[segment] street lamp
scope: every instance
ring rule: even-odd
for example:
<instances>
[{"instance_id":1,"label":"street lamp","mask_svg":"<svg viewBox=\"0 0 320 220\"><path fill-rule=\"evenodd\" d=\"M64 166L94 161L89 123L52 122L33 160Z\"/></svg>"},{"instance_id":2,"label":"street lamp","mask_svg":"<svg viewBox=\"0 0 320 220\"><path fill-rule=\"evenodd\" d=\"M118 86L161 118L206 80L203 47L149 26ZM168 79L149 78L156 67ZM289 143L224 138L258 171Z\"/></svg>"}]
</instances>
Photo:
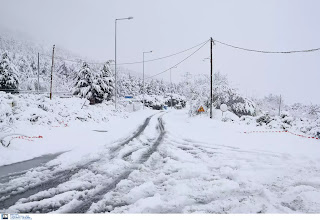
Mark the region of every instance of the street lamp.
<instances>
[{"instance_id":1,"label":"street lamp","mask_svg":"<svg viewBox=\"0 0 320 220\"><path fill-rule=\"evenodd\" d=\"M148 52L143 52L143 110L145 107L145 82L144 67L144 54L147 53L151 53L154 51L146 51Z\"/></svg>"},{"instance_id":2,"label":"street lamp","mask_svg":"<svg viewBox=\"0 0 320 220\"><path fill-rule=\"evenodd\" d=\"M117 55L116 57L117 49L117 40L116 42L117 38L116 36L117 30L117 21L122 20L130 20L134 18L132 17L126 17L128 18L123 18L115 19L115 109L117 109Z\"/></svg>"},{"instance_id":3,"label":"street lamp","mask_svg":"<svg viewBox=\"0 0 320 220\"><path fill-rule=\"evenodd\" d=\"M171 110L173 106L172 93L173 95L173 87L172 82L171 71L173 68L177 68L177 66L173 66L175 67L171 67L170 70L170 76L171 90Z\"/></svg>"}]
</instances>

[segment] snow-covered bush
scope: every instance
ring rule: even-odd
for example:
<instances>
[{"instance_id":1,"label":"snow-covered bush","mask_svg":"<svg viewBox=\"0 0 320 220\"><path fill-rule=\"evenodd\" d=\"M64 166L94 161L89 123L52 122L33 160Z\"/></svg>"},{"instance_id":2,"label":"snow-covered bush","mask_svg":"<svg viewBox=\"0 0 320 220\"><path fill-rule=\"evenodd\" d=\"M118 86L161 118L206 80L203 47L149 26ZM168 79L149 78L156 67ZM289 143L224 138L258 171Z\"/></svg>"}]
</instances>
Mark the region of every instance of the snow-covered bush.
<instances>
[{"instance_id":1,"label":"snow-covered bush","mask_svg":"<svg viewBox=\"0 0 320 220\"><path fill-rule=\"evenodd\" d=\"M146 95L145 98L145 106L149 107L156 110L160 110L163 109L164 102L164 98L159 96L153 95ZM143 100L142 101L143 103Z\"/></svg>"},{"instance_id":2,"label":"snow-covered bush","mask_svg":"<svg viewBox=\"0 0 320 220\"><path fill-rule=\"evenodd\" d=\"M256 117L248 116L242 116L240 119L240 123L243 123L249 125L253 125L265 128L266 129L286 130L290 130L297 133L301 132L309 136L320 138L320 118L316 119L316 120L305 117L296 117L292 116L289 112L285 111L279 116L271 116L268 114L264 114Z\"/></svg>"},{"instance_id":3,"label":"snow-covered bush","mask_svg":"<svg viewBox=\"0 0 320 220\"><path fill-rule=\"evenodd\" d=\"M110 102L104 102L99 105L88 105L88 101L84 106L83 99L75 97L62 99L57 97L51 100L46 95L30 94L13 94L0 92L0 127L2 126L14 124L18 122L28 123L31 125L40 125L63 126L66 124L70 124L78 122L104 122L108 121L109 116L115 114L126 117L126 113L122 111L124 109L119 105L119 111L114 112L114 104ZM17 105L14 107L11 106L12 101L16 101Z\"/></svg>"},{"instance_id":4,"label":"snow-covered bush","mask_svg":"<svg viewBox=\"0 0 320 220\"><path fill-rule=\"evenodd\" d=\"M272 95L274 94L268 94L270 95L263 97L265 98L255 100L257 107L260 111L266 111L272 116L279 115L279 114L280 96ZM284 102L282 98L281 101L281 106L284 106Z\"/></svg>"},{"instance_id":5,"label":"snow-covered bush","mask_svg":"<svg viewBox=\"0 0 320 220\"><path fill-rule=\"evenodd\" d=\"M142 96L144 95L140 95L135 97L139 100L140 100L141 103L143 103L143 96L145 101L145 106L156 110L162 110L165 105L170 107L171 105L171 96L169 95L163 95L165 96L159 95L148 95ZM185 97L175 94L173 94L173 107L179 104L180 105L183 107L187 106L186 105L186 102Z\"/></svg>"},{"instance_id":6,"label":"snow-covered bush","mask_svg":"<svg viewBox=\"0 0 320 220\"><path fill-rule=\"evenodd\" d=\"M291 115L287 112L282 112L280 116L281 122L283 123L291 126L293 124L294 118L290 116Z\"/></svg>"},{"instance_id":7,"label":"snow-covered bush","mask_svg":"<svg viewBox=\"0 0 320 220\"><path fill-rule=\"evenodd\" d=\"M256 125L257 123L255 117L249 116L243 115L245 116L241 116L240 118L240 122L244 123L248 125Z\"/></svg>"},{"instance_id":8,"label":"snow-covered bush","mask_svg":"<svg viewBox=\"0 0 320 220\"><path fill-rule=\"evenodd\" d=\"M256 115L255 107L255 103L251 100L247 98L241 96L235 89L230 87L226 76L218 72L214 74L213 89L213 107L219 109L221 104L226 104L229 110L235 114L240 117L243 115ZM179 85L182 87L182 91L186 96L188 101L193 103L192 105L197 107L190 109L192 109L190 114L196 114L198 104L202 105L208 109L210 108L210 80L209 76L205 75L200 75L193 79L193 81L187 80Z\"/></svg>"},{"instance_id":9,"label":"snow-covered bush","mask_svg":"<svg viewBox=\"0 0 320 220\"><path fill-rule=\"evenodd\" d=\"M172 106L174 107L178 105L181 105L183 109L186 105L186 101L185 97L182 96L177 94L170 94L169 96L165 97L165 102L164 104L170 107L171 107L171 95L172 97Z\"/></svg>"},{"instance_id":10,"label":"snow-covered bush","mask_svg":"<svg viewBox=\"0 0 320 220\"><path fill-rule=\"evenodd\" d=\"M222 86L215 86L214 90L213 91L213 104L216 108L220 108L221 104L226 104L230 110L231 111L235 114L240 117L243 115L249 115L254 116L256 112L255 111L255 103L247 98L243 97L239 94L236 91L236 90L229 87L225 85L220 85Z\"/></svg>"},{"instance_id":11,"label":"snow-covered bush","mask_svg":"<svg viewBox=\"0 0 320 220\"><path fill-rule=\"evenodd\" d=\"M226 112L224 112L222 117L222 121L225 122L238 122L240 119L237 115L232 112L228 111Z\"/></svg>"},{"instance_id":12,"label":"snow-covered bush","mask_svg":"<svg viewBox=\"0 0 320 220\"><path fill-rule=\"evenodd\" d=\"M0 125L5 125L10 124L14 121L12 108L10 105L10 104L13 100L13 96L10 94L6 94L5 92L1 92L0 90Z\"/></svg>"},{"instance_id":13,"label":"snow-covered bush","mask_svg":"<svg viewBox=\"0 0 320 220\"><path fill-rule=\"evenodd\" d=\"M269 114L265 114L260 116L256 119L256 122L261 126L263 125L267 125L273 120L275 119L271 118Z\"/></svg>"}]
</instances>

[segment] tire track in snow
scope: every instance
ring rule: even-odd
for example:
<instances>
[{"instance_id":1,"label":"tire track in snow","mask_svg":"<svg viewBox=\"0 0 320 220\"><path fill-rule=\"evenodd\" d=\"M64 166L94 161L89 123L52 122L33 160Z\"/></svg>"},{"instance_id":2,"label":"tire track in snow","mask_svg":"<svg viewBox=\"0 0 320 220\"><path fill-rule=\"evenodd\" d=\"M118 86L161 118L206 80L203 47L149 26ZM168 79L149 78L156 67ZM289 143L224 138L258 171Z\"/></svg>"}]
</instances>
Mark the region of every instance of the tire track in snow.
<instances>
[{"instance_id":1,"label":"tire track in snow","mask_svg":"<svg viewBox=\"0 0 320 220\"><path fill-rule=\"evenodd\" d=\"M223 144L209 143L196 141L189 139L179 139L171 134L170 135L170 140L171 142L176 144L177 145L183 146L192 147L196 149L201 149L204 151L211 150L213 153L212 149L216 150L215 153L223 153L226 151L230 151L242 153L247 153L259 155L264 155L276 157L288 157L289 155L281 153L271 152L273 151L257 150L253 150L255 149L249 150L241 150L241 148L236 146L225 145Z\"/></svg>"},{"instance_id":2,"label":"tire track in snow","mask_svg":"<svg viewBox=\"0 0 320 220\"><path fill-rule=\"evenodd\" d=\"M166 133L164 127L162 117L164 114L158 118L158 128L160 132L160 133L154 144L141 156L138 164L134 164L131 168L120 175L111 183L97 192L96 194L91 197L87 198L83 202L82 204L69 211L69 213L84 213L88 211L93 203L96 203L103 199L103 196L112 190L115 189L118 184L119 183L123 180L128 178L131 173L136 169L139 164L142 164L146 162L150 157L156 151L158 147L162 142L165 134Z\"/></svg>"},{"instance_id":3,"label":"tire track in snow","mask_svg":"<svg viewBox=\"0 0 320 220\"><path fill-rule=\"evenodd\" d=\"M19 199L23 198L27 198L39 192L48 190L48 189L57 187L59 185L69 180L72 176L80 171L80 170L85 169L96 162L100 161L104 157L100 157L100 158L90 161L80 166L73 169L70 169L58 172L48 179L43 182L34 185L24 191L14 192L16 193L11 193L7 191L3 192L0 192L0 203L0 210L4 209L4 210L10 207L16 203ZM150 115L143 123L132 136L123 141L114 148L110 149L111 153L119 152L121 148L129 143L136 138L141 135L148 125L151 119L155 115Z\"/></svg>"},{"instance_id":4,"label":"tire track in snow","mask_svg":"<svg viewBox=\"0 0 320 220\"><path fill-rule=\"evenodd\" d=\"M148 126L151 119L155 114L151 116L146 119L143 125L140 126L138 130L133 136L122 142L122 143L115 147L110 149L110 151L113 155L114 153L113 157L114 159L115 154L119 152L122 148L123 147L128 144L133 140L142 134L142 133L146 128Z\"/></svg>"}]
</instances>

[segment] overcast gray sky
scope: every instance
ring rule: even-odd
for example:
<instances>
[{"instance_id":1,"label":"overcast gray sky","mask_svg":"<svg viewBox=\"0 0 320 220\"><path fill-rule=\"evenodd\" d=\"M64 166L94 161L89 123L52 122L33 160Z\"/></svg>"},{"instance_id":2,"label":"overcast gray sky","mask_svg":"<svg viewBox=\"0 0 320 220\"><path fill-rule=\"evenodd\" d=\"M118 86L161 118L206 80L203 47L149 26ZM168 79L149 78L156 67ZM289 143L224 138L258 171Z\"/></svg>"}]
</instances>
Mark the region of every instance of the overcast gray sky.
<instances>
[{"instance_id":1,"label":"overcast gray sky","mask_svg":"<svg viewBox=\"0 0 320 220\"><path fill-rule=\"evenodd\" d=\"M247 48L266 50L296 50L320 47L320 33L319 29L320 13L320 0L268 0L264 1L248 0L237 1L225 0L160 0L116 0L112 1L92 0L57 0L53 1L37 0L1 0L0 26L25 33L38 40L63 47L80 55L101 61L114 59L114 18L133 16L133 20L118 21L118 62L142 61L142 51L154 50L154 53L145 55L147 60L167 55L193 46L202 42L211 37L224 42ZM244 93L251 95L261 95L270 93L281 94L289 102L320 103L320 52L300 54L279 55L275 54L260 54L241 51L233 49L217 44L214 48L214 70L228 75L230 81ZM209 74L209 62L202 59L209 56L209 43L182 65L172 71L174 81L178 81L185 72L189 72L194 75L201 73ZM145 65L146 73L152 75L168 68L187 56L190 51L177 57L158 62L152 62ZM125 67L142 73L142 64ZM157 77L169 80L169 71Z\"/></svg>"}]
</instances>

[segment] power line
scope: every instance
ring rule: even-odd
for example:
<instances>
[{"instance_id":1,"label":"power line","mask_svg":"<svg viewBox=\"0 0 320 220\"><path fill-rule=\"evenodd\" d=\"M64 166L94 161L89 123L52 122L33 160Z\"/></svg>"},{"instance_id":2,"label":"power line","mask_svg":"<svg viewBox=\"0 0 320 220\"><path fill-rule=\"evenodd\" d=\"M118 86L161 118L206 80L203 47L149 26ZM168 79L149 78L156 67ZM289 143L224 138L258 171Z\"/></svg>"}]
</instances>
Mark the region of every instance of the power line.
<instances>
[{"instance_id":1,"label":"power line","mask_svg":"<svg viewBox=\"0 0 320 220\"><path fill-rule=\"evenodd\" d=\"M159 60L167 58L183 53L193 49L200 46L201 45L207 42L207 40L203 42L192 47L176 53L162 57L157 58L153 59L147 60L144 61L146 64L146 62L150 62ZM138 61L136 62L121 63L116 65L124 65L137 64L142 63L144 62L142 61Z\"/></svg>"},{"instance_id":2,"label":"power line","mask_svg":"<svg viewBox=\"0 0 320 220\"><path fill-rule=\"evenodd\" d=\"M252 52L262 53L277 54L282 54L299 53L314 52L320 50L320 48L316 48L301 50L283 51L270 51L258 50L245 48L237 46L236 46L226 43L216 40L213 41L216 42L226 46L241 50Z\"/></svg>"},{"instance_id":3,"label":"power line","mask_svg":"<svg viewBox=\"0 0 320 220\"><path fill-rule=\"evenodd\" d=\"M73 62L75 63L84 62L84 61L89 64L105 64L101 62L102 63L92 62L87 62L84 60L80 58L77 60L68 59L56 56L55 55L55 59L66 61ZM49 57L52 57L52 55L43 54L39 54L41 55Z\"/></svg>"},{"instance_id":4,"label":"power line","mask_svg":"<svg viewBox=\"0 0 320 220\"><path fill-rule=\"evenodd\" d=\"M146 62L144 63L156 61L168 58L174 56L175 56L193 49L198 47L203 44L207 42L207 40L203 42L187 49L171 54L166 56L160 57L153 59L143 61ZM82 61L85 61L80 58L77 60L67 59L60 57L55 57L55 59L61 60L78 63ZM136 62L119 63L116 65L125 65L140 64L144 62L142 61L134 61ZM103 64L106 62L87 62L85 63L92 64ZM49 57L53 56L52 55L42 54L41 55ZM109 65L113 65L115 64L111 64Z\"/></svg>"},{"instance_id":5,"label":"power line","mask_svg":"<svg viewBox=\"0 0 320 220\"><path fill-rule=\"evenodd\" d=\"M211 40L208 40L206 41L196 50L191 54L176 64L169 68L163 71L151 76L144 78L147 79L152 78L159 75L164 73L173 68L174 67L175 67L179 65L183 62L189 58L197 52Z\"/></svg>"}]
</instances>

